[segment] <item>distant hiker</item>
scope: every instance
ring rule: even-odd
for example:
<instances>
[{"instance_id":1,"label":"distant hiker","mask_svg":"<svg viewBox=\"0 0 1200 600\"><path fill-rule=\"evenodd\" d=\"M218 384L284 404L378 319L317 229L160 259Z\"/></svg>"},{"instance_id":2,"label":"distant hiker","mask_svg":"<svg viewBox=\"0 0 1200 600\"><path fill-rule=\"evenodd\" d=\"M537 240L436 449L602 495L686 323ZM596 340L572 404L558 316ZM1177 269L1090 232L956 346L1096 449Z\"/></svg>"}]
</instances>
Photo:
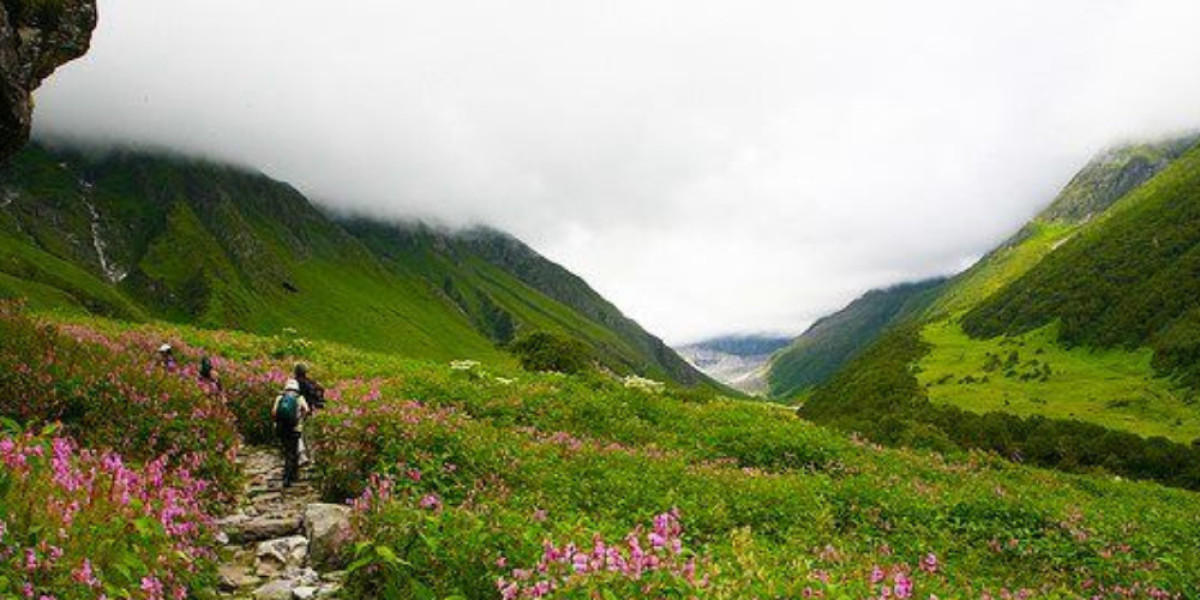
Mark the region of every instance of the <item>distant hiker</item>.
<instances>
[{"instance_id":1,"label":"distant hiker","mask_svg":"<svg viewBox=\"0 0 1200 600\"><path fill-rule=\"evenodd\" d=\"M218 373L214 368L211 359L207 356L202 356L198 373L198 380L201 387L211 394L220 394L223 390Z\"/></svg>"},{"instance_id":2,"label":"distant hiker","mask_svg":"<svg viewBox=\"0 0 1200 600\"><path fill-rule=\"evenodd\" d=\"M285 463L283 486L288 487L298 479L300 445L303 418L310 412L310 407L300 392L300 387L296 379L289 379L286 383L283 393L276 398L272 411L272 417L275 423L277 436L282 447Z\"/></svg>"},{"instance_id":3,"label":"distant hiker","mask_svg":"<svg viewBox=\"0 0 1200 600\"><path fill-rule=\"evenodd\" d=\"M177 362L173 352L172 346L168 343L163 343L158 350L158 364L169 371L174 371L177 367Z\"/></svg>"},{"instance_id":4,"label":"distant hiker","mask_svg":"<svg viewBox=\"0 0 1200 600\"><path fill-rule=\"evenodd\" d=\"M294 376L300 387L301 394L310 404L313 409L321 409L325 407L325 390L320 384L308 377L307 368L305 364L301 363L297 363L294 368Z\"/></svg>"}]
</instances>

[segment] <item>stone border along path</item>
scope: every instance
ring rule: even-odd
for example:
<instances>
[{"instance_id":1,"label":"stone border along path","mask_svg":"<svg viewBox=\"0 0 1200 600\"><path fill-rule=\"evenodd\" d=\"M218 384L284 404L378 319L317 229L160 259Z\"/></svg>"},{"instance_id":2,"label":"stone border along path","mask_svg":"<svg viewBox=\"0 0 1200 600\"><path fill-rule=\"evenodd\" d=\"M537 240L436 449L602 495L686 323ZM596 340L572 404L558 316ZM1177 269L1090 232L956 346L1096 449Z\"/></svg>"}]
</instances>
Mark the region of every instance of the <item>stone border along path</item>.
<instances>
[{"instance_id":1,"label":"stone border along path","mask_svg":"<svg viewBox=\"0 0 1200 600\"><path fill-rule=\"evenodd\" d=\"M344 566L350 538L350 509L345 506L320 503L318 493L309 480L309 467L302 468L299 481L286 489L282 488L283 460L279 449L267 447L243 447L237 460L245 478L235 511L218 521L221 562L219 566L220 586L217 596L223 598L263 600L282 600L339 597L345 573L337 569Z\"/></svg>"}]
</instances>

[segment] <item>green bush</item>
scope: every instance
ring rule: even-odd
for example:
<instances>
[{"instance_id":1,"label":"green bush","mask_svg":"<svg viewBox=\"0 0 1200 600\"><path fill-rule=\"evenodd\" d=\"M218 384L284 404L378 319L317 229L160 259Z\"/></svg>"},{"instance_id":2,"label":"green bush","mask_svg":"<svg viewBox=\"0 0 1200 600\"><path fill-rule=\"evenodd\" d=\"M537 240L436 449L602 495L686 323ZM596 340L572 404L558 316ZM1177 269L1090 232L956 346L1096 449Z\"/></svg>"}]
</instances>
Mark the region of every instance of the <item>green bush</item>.
<instances>
[{"instance_id":1,"label":"green bush","mask_svg":"<svg viewBox=\"0 0 1200 600\"><path fill-rule=\"evenodd\" d=\"M520 338L511 344L509 349L518 359L525 370L539 372L557 372L571 374L583 372L591 366L592 360L588 348L577 340L547 332L535 332Z\"/></svg>"}]
</instances>

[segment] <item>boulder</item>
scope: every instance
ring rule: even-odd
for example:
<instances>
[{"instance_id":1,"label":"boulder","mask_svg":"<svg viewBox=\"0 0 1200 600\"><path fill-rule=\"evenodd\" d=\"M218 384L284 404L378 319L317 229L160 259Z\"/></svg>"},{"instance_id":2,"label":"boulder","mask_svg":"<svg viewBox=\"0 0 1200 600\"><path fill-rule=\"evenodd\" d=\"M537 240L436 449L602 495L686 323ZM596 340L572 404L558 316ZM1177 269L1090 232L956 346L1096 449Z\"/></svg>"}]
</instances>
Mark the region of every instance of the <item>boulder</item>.
<instances>
[{"instance_id":1,"label":"boulder","mask_svg":"<svg viewBox=\"0 0 1200 600\"><path fill-rule=\"evenodd\" d=\"M315 567L322 570L336 570L344 567L350 562L353 537L353 532L350 521L351 511L349 507L334 504L312 503L305 507L303 522L304 531L309 540L310 563Z\"/></svg>"},{"instance_id":2,"label":"boulder","mask_svg":"<svg viewBox=\"0 0 1200 600\"><path fill-rule=\"evenodd\" d=\"M308 553L308 541L305 537L298 535L261 542L256 548L256 573L261 576L271 577L290 568L298 568L303 566Z\"/></svg>"}]
</instances>

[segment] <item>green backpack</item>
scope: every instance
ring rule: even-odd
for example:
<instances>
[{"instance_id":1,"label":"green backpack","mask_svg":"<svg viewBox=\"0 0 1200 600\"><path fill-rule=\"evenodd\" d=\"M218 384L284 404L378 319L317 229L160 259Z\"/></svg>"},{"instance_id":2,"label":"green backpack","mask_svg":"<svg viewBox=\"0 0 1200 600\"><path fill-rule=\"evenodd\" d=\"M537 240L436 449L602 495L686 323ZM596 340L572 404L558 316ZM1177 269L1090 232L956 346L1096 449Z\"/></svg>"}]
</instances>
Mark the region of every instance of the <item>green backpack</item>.
<instances>
[{"instance_id":1,"label":"green backpack","mask_svg":"<svg viewBox=\"0 0 1200 600\"><path fill-rule=\"evenodd\" d=\"M280 399L276 410L275 419L277 424L289 429L295 429L299 422L299 397L293 392L285 392Z\"/></svg>"}]
</instances>

